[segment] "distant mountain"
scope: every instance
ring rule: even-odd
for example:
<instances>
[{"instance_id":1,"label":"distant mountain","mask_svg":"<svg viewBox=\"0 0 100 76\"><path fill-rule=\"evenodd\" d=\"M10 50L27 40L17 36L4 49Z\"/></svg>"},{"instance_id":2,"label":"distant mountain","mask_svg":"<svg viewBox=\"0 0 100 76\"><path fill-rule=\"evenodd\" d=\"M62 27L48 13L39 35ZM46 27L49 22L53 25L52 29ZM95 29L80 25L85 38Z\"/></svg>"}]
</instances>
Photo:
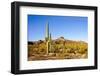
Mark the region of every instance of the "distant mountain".
<instances>
[{"instance_id":1,"label":"distant mountain","mask_svg":"<svg viewBox=\"0 0 100 76\"><path fill-rule=\"evenodd\" d=\"M56 41L63 41L67 40L63 37L60 37L55 40Z\"/></svg>"},{"instance_id":2,"label":"distant mountain","mask_svg":"<svg viewBox=\"0 0 100 76\"><path fill-rule=\"evenodd\" d=\"M54 43L58 44L63 42L68 43L83 43L88 44L86 42L82 41L77 41L65 39L62 35L61 37L60 37L56 39L52 39L52 43ZM37 41L28 41L29 46L30 45L37 44L45 43L45 40L39 40Z\"/></svg>"}]
</instances>

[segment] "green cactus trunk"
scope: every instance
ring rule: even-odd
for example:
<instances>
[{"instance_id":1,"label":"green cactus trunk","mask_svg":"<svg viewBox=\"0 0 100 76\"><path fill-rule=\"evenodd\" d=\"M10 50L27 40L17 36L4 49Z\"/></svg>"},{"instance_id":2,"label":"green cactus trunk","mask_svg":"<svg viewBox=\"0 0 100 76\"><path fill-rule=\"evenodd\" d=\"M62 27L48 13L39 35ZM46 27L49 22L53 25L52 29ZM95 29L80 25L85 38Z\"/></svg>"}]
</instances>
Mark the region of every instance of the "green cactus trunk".
<instances>
[{"instance_id":1,"label":"green cactus trunk","mask_svg":"<svg viewBox=\"0 0 100 76\"><path fill-rule=\"evenodd\" d=\"M49 23L47 23L46 28L46 38L45 36L47 50L47 53L48 55L51 50L51 34L49 34Z\"/></svg>"}]
</instances>

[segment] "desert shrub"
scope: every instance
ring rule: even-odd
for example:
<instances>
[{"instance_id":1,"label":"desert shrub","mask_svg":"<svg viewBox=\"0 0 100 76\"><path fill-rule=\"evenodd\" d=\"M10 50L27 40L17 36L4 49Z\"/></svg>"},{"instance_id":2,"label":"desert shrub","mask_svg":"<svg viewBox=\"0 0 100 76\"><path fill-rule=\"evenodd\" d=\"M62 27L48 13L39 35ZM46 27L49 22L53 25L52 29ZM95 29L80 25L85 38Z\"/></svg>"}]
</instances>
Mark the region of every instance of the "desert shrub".
<instances>
[{"instance_id":1,"label":"desert shrub","mask_svg":"<svg viewBox=\"0 0 100 76\"><path fill-rule=\"evenodd\" d=\"M88 44L83 42L69 41L60 40L56 41L52 41L51 46L51 50L48 52L52 54L52 56L55 56L63 58L72 58L79 57L77 58L82 57L79 55L83 55L81 56L86 55L87 57L88 45ZM42 56L47 54L47 49L46 42L44 41L40 41L35 43L34 41L34 44L28 45L28 56L39 55L37 56Z\"/></svg>"}]
</instances>

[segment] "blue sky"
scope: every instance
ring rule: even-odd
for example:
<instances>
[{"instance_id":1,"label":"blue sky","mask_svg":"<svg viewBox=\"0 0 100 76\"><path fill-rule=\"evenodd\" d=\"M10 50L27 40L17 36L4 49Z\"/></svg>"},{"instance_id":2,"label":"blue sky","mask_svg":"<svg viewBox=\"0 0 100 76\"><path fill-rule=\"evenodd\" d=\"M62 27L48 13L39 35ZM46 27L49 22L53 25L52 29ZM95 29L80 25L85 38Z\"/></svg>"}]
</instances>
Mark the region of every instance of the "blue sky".
<instances>
[{"instance_id":1,"label":"blue sky","mask_svg":"<svg viewBox=\"0 0 100 76\"><path fill-rule=\"evenodd\" d=\"M52 38L53 39L54 39L58 38L62 36L66 39L73 40L79 40L86 41L87 43L88 37L88 17L71 16L59 16L43 15L29 15L27 16L28 24L28 41L32 41L43 40L45 39L45 35L46 23L49 22L49 31L51 32Z\"/></svg>"}]
</instances>

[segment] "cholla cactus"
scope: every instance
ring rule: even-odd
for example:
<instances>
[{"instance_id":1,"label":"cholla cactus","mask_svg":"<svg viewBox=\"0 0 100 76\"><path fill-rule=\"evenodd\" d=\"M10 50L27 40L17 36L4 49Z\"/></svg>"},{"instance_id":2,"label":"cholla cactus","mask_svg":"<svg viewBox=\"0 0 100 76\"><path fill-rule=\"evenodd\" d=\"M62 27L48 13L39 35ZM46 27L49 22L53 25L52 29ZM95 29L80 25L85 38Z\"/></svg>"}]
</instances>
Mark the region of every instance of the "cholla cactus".
<instances>
[{"instance_id":1,"label":"cholla cactus","mask_svg":"<svg viewBox=\"0 0 100 76\"><path fill-rule=\"evenodd\" d=\"M45 37L47 49L47 55L51 50L51 34L49 34L49 23L47 23L46 28L46 37Z\"/></svg>"}]
</instances>

